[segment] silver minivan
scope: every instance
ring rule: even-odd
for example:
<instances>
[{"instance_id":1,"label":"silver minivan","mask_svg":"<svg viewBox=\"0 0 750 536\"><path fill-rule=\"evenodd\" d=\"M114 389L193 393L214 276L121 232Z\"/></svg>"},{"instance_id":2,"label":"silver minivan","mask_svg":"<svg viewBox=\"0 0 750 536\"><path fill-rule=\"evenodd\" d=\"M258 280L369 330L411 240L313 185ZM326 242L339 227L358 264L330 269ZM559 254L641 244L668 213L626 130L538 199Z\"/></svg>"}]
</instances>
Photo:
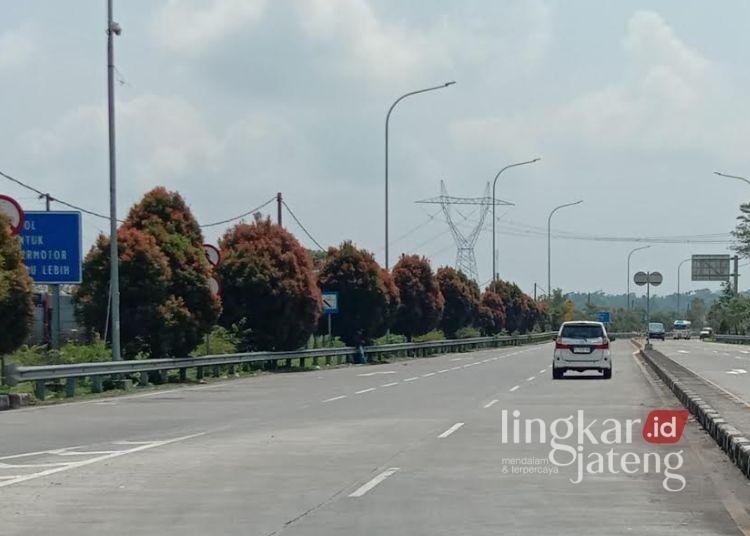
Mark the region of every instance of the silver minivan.
<instances>
[{"instance_id":1,"label":"silver minivan","mask_svg":"<svg viewBox=\"0 0 750 536\"><path fill-rule=\"evenodd\" d=\"M596 370L602 372L604 380L612 377L612 361L610 349L610 341L603 323L588 321L572 321L562 323L556 338L553 361L553 379L561 379L566 371L575 371Z\"/></svg>"}]
</instances>

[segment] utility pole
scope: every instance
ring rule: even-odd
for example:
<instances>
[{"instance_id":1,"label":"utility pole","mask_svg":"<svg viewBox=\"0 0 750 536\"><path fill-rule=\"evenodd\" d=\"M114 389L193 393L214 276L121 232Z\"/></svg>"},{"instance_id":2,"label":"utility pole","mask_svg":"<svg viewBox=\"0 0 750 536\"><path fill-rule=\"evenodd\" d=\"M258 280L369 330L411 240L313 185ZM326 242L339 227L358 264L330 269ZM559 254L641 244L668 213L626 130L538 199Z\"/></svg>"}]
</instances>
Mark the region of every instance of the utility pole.
<instances>
[{"instance_id":1,"label":"utility pole","mask_svg":"<svg viewBox=\"0 0 750 536\"><path fill-rule=\"evenodd\" d=\"M118 361L122 359L120 345L120 306L119 283L119 260L117 226L116 181L115 120L114 87L114 56L113 45L114 35L121 35L121 28L113 19L113 0L108 0L107 49L108 109L109 157L110 216L110 272L112 352L113 360Z\"/></svg>"},{"instance_id":2,"label":"utility pole","mask_svg":"<svg viewBox=\"0 0 750 536\"><path fill-rule=\"evenodd\" d=\"M52 307L52 316L50 330L50 347L53 349L59 349L60 333L60 305L61 301L60 296L60 285L55 284L48 286L53 298ZM47 193L38 196L45 199L45 209L48 213L51 209L50 204L53 198ZM48 301L45 301L44 314L44 324L46 327L48 320Z\"/></svg>"},{"instance_id":3,"label":"utility pole","mask_svg":"<svg viewBox=\"0 0 750 536\"><path fill-rule=\"evenodd\" d=\"M282 193L278 192L276 197L277 205L277 224L282 227L282 206L283 202Z\"/></svg>"},{"instance_id":4,"label":"utility pole","mask_svg":"<svg viewBox=\"0 0 750 536\"><path fill-rule=\"evenodd\" d=\"M733 269L734 267L733 275L734 291L735 295L739 295L738 279L739 275L738 270L739 266L738 263L739 257L736 255L732 258L733 262Z\"/></svg>"},{"instance_id":5,"label":"utility pole","mask_svg":"<svg viewBox=\"0 0 750 536\"><path fill-rule=\"evenodd\" d=\"M534 285L534 289L533 294L535 303L537 300L537 284L535 281Z\"/></svg>"}]
</instances>

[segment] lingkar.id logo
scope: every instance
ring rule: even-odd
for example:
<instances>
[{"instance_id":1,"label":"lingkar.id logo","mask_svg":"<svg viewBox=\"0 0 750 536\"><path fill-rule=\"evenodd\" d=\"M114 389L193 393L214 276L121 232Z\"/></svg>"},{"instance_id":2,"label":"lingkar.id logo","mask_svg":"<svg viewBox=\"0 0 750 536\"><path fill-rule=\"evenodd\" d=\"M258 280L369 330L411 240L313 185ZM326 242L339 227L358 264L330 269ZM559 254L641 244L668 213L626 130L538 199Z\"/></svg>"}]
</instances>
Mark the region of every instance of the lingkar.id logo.
<instances>
[{"instance_id":1,"label":"lingkar.id logo","mask_svg":"<svg viewBox=\"0 0 750 536\"><path fill-rule=\"evenodd\" d=\"M627 419L623 421L612 418L587 420L583 410L578 410L576 414L554 420L548 424L542 418L521 418L521 412L517 410L510 411L503 409L501 413L501 444L550 444L548 459L555 467L575 467L577 476L569 481L578 485L587 475L606 474L620 474L653 473L663 475L662 486L669 492L682 491L686 485L685 477L676 473L683 465L683 449L667 452L639 452L621 449L615 450L615 446L632 445L639 426L641 438L648 444L676 444L681 439L688 416L688 410L653 410L643 419ZM599 446L610 447L605 453L592 449Z\"/></svg>"}]
</instances>

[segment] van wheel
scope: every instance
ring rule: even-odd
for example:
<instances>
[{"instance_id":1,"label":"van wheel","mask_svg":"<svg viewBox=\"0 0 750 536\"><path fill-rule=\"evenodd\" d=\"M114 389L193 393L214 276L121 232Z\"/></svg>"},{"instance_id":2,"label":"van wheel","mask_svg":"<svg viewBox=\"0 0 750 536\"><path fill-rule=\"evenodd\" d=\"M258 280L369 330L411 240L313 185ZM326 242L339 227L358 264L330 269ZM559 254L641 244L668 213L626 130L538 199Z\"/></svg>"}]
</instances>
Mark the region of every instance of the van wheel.
<instances>
[{"instance_id":1,"label":"van wheel","mask_svg":"<svg viewBox=\"0 0 750 536\"><path fill-rule=\"evenodd\" d=\"M553 379L562 379L564 373L564 369L558 369L554 368L553 367L552 372Z\"/></svg>"},{"instance_id":2,"label":"van wheel","mask_svg":"<svg viewBox=\"0 0 750 536\"><path fill-rule=\"evenodd\" d=\"M612 375L612 370L610 369L612 368L603 370L603 379L611 379Z\"/></svg>"}]
</instances>

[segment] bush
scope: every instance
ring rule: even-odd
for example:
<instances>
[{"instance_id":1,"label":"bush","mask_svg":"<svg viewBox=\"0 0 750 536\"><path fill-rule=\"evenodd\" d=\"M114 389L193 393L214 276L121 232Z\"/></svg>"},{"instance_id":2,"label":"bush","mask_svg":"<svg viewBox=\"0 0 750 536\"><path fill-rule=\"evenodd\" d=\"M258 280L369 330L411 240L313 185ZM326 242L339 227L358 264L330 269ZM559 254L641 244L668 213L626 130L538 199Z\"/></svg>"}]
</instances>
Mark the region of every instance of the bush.
<instances>
[{"instance_id":1,"label":"bush","mask_svg":"<svg viewBox=\"0 0 750 536\"><path fill-rule=\"evenodd\" d=\"M476 318L480 300L480 293L477 284L460 271L450 267L442 267L437 270L436 277L441 293L444 298L444 307L440 327L449 338L456 338L458 330L472 325Z\"/></svg>"},{"instance_id":2,"label":"bush","mask_svg":"<svg viewBox=\"0 0 750 536\"><path fill-rule=\"evenodd\" d=\"M20 242L10 234L10 223L6 216L0 215L0 354L8 353L19 347L28 336L33 312L32 299L33 283L24 264Z\"/></svg>"},{"instance_id":3,"label":"bush","mask_svg":"<svg viewBox=\"0 0 750 536\"><path fill-rule=\"evenodd\" d=\"M201 356L209 354L227 354L236 353L239 342L237 336L221 326L216 326L208 336L208 353L206 342L204 341L198 345L190 354L192 356Z\"/></svg>"},{"instance_id":4,"label":"bush","mask_svg":"<svg viewBox=\"0 0 750 536\"><path fill-rule=\"evenodd\" d=\"M339 336L348 345L368 344L375 339L384 335L391 325L399 303L398 290L388 272L378 265L371 253L357 248L348 240L337 248L330 248L324 265L319 275L319 287L323 290L338 291L339 295L338 303L340 312L333 321L333 333Z\"/></svg>"},{"instance_id":5,"label":"bush","mask_svg":"<svg viewBox=\"0 0 750 536\"><path fill-rule=\"evenodd\" d=\"M321 295L314 276L312 259L309 253L294 236L282 227L265 220L248 225L241 223L226 232L220 241L223 260L217 271L224 295L221 322L225 327L234 326L240 334L240 348L244 350L292 350L304 345L316 328L322 309Z\"/></svg>"},{"instance_id":6,"label":"bush","mask_svg":"<svg viewBox=\"0 0 750 536\"><path fill-rule=\"evenodd\" d=\"M6 361L21 366L32 366L55 365L110 361L112 357L111 351L102 340L97 338L90 344L67 343L61 346L59 350L50 350L45 346L38 345L32 346L24 345L6 357Z\"/></svg>"},{"instance_id":7,"label":"bush","mask_svg":"<svg viewBox=\"0 0 750 536\"><path fill-rule=\"evenodd\" d=\"M466 339L471 338L480 337L481 335L480 331L476 328L472 326L466 326L468 327L463 327L457 330L455 336L456 339Z\"/></svg>"},{"instance_id":8,"label":"bush","mask_svg":"<svg viewBox=\"0 0 750 536\"><path fill-rule=\"evenodd\" d=\"M398 307L394 324L394 331L406 335L409 340L414 336L426 334L437 327L442 316L445 301L441 293L436 279L426 258L415 255L402 255L392 271L393 280L399 292L400 303Z\"/></svg>"},{"instance_id":9,"label":"bush","mask_svg":"<svg viewBox=\"0 0 750 536\"><path fill-rule=\"evenodd\" d=\"M413 342L421 342L440 341L446 338L444 334L441 330L433 330L424 334L413 338Z\"/></svg>"}]
</instances>

